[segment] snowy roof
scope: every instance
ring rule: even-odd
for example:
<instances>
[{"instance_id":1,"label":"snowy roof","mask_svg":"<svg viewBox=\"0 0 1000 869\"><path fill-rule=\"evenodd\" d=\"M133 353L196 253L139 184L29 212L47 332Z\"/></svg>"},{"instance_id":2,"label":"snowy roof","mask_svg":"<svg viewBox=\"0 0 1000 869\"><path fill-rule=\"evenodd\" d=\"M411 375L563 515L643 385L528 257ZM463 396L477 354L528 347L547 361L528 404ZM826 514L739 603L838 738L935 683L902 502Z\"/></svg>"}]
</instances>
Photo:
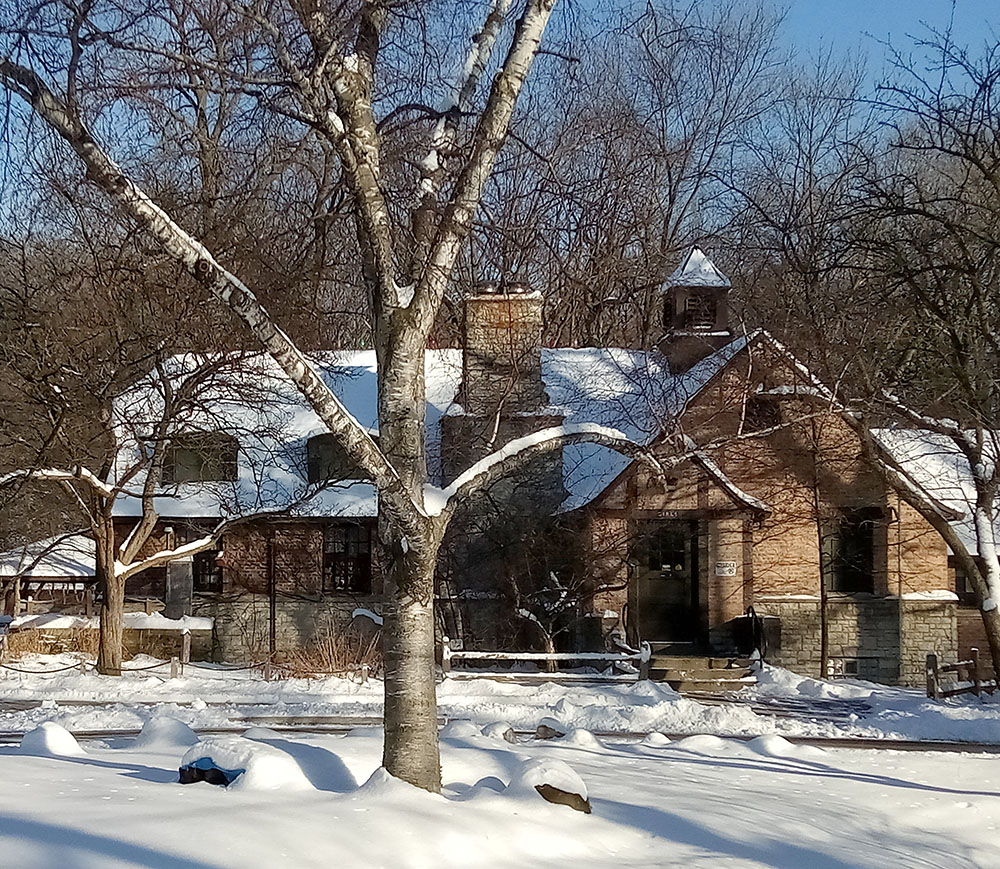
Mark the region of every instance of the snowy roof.
<instances>
[{"instance_id":1,"label":"snowy roof","mask_svg":"<svg viewBox=\"0 0 1000 869\"><path fill-rule=\"evenodd\" d=\"M728 277L720 271L698 246L693 246L681 263L667 279L665 286L670 287L676 286L685 287L717 287L728 288L732 286Z\"/></svg>"},{"instance_id":2,"label":"snowy roof","mask_svg":"<svg viewBox=\"0 0 1000 869\"><path fill-rule=\"evenodd\" d=\"M976 495L972 472L967 459L950 438L924 430L890 428L878 430L877 437L916 485L937 502L961 517L949 520L970 553L978 554L979 545L974 522ZM994 528L994 536L1000 540L1000 521Z\"/></svg>"},{"instance_id":3,"label":"snowy roof","mask_svg":"<svg viewBox=\"0 0 1000 869\"><path fill-rule=\"evenodd\" d=\"M212 409L187 418L184 429L225 432L240 442L237 482L175 484L162 488L155 500L156 511L164 518L221 518L286 509L294 516L374 517L377 511L376 492L369 482L351 481L319 487L306 481L306 445L309 438L327 430L267 355L242 356L205 404ZM741 337L682 375L673 376L660 353L608 348L542 349L542 373L549 404L538 413L564 415L567 424L594 423L616 428L638 443L650 444L685 407L690 399L747 343ZM377 422L375 351L351 351L311 356L317 370L360 423L373 429ZM462 351L449 349L426 352L427 448L430 479L440 483L441 418L464 411L454 400L461 381ZM571 510L591 502L631 463L629 459L600 446L585 444L563 449L563 474L567 498L561 510ZM161 401L157 388L143 381L115 403L121 429L139 438L156 418ZM117 517L139 516L141 477L131 481L114 507ZM170 361L179 374L194 367L196 358L182 355ZM123 450L116 471L123 475L136 454Z\"/></svg>"},{"instance_id":4,"label":"snowy roof","mask_svg":"<svg viewBox=\"0 0 1000 869\"><path fill-rule=\"evenodd\" d=\"M0 554L0 576L8 577L18 575L26 577L95 577L95 549L93 539L79 535L48 538Z\"/></svg>"}]
</instances>

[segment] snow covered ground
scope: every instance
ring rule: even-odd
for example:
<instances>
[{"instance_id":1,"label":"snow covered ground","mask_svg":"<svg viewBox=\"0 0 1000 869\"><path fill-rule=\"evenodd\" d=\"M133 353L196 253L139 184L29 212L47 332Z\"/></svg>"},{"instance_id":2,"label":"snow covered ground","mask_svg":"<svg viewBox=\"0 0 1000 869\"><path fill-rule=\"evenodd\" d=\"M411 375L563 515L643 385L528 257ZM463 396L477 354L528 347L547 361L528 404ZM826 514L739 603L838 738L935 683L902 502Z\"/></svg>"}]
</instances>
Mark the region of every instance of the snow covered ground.
<instances>
[{"instance_id":1,"label":"snow covered ground","mask_svg":"<svg viewBox=\"0 0 1000 869\"><path fill-rule=\"evenodd\" d=\"M442 737L444 794L431 796L380 773L381 731L364 727L345 736L279 734L258 728L250 732L270 760L245 787L177 783L180 759L202 754L185 727L159 719L142 737L76 744L52 725L20 746L0 747L0 865L100 869L127 866L209 869L213 867L642 867L908 867L996 867L996 841L1000 812L1000 765L995 757L890 751L828 750L792 745L775 735L745 743L699 735L676 741L653 737L643 742L603 739L578 731L560 740L511 743L478 735L470 726L451 726ZM590 816L544 801L528 787L508 786L531 761L563 761L584 780L594 810ZM236 760L255 753L241 738L226 748Z\"/></svg>"},{"instance_id":2,"label":"snow covered ground","mask_svg":"<svg viewBox=\"0 0 1000 869\"><path fill-rule=\"evenodd\" d=\"M551 716L568 726L609 733L713 734L723 736L756 736L776 733L791 736L894 738L1000 743L1000 698L966 696L943 702L930 701L917 691L846 680L831 682L811 680L777 668L765 667L756 686L741 693L740 702L713 706L677 695L668 686L649 682L591 685L524 684L484 680L447 680L438 687L439 711L444 719L471 719L482 725L503 718L519 729L533 730L541 717ZM168 714L198 728L221 727L262 715L302 717L333 716L378 718L382 709L382 685L375 679L364 685L339 678L297 679L265 682L257 672L188 668L184 676L171 681L168 667L132 672L116 680L70 669L44 676L0 670L0 732L27 731L43 721L53 720L72 730L137 729L154 714ZM18 663L21 667L52 670L73 662L68 656L36 656ZM838 716L808 714L812 700L835 707L838 699L848 702ZM802 714L791 718L769 712L772 701L779 709L793 702L805 708ZM38 708L14 708L3 701L42 702ZM148 666L156 661L136 658L129 666Z\"/></svg>"}]
</instances>

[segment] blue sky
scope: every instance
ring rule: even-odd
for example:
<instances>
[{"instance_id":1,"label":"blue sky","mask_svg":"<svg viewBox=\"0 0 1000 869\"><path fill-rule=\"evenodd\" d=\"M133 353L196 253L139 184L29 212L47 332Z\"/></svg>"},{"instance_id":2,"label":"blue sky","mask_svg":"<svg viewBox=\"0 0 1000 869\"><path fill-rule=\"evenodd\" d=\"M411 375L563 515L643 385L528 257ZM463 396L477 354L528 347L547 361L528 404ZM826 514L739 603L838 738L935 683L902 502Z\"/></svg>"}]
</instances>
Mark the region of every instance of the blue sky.
<instances>
[{"instance_id":1,"label":"blue sky","mask_svg":"<svg viewBox=\"0 0 1000 869\"><path fill-rule=\"evenodd\" d=\"M921 25L923 21L941 31L947 27L953 11L952 0L775 0L775 5L788 10L784 31L786 43L800 51L813 52L824 46L838 52L862 50L868 57L872 74L879 74L885 50L876 41L889 39L903 49L911 44L908 34L919 35L926 32ZM954 6L954 38L957 43L970 45L977 55L983 43L1000 37L1000 0L957 0Z\"/></svg>"}]
</instances>

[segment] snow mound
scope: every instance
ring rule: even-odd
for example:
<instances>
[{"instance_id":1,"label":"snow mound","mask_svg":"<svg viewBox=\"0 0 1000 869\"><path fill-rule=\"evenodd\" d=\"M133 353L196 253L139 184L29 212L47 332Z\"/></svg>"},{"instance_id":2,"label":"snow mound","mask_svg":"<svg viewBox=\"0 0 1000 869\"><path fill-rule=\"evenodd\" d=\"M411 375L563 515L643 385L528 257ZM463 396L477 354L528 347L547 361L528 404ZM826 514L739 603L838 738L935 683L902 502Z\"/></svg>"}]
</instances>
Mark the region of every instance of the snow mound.
<instances>
[{"instance_id":1,"label":"snow mound","mask_svg":"<svg viewBox=\"0 0 1000 869\"><path fill-rule=\"evenodd\" d=\"M775 757L789 757L798 753L798 748L786 739L776 734L768 734L751 739L746 745L750 750L763 755Z\"/></svg>"},{"instance_id":2,"label":"snow mound","mask_svg":"<svg viewBox=\"0 0 1000 869\"><path fill-rule=\"evenodd\" d=\"M501 740L511 743L516 742L516 737L514 729L507 721L496 721L489 724L482 729L482 735L492 739Z\"/></svg>"},{"instance_id":3,"label":"snow mound","mask_svg":"<svg viewBox=\"0 0 1000 869\"><path fill-rule=\"evenodd\" d=\"M177 719L164 716L158 716L150 719L144 724L140 733L136 738L134 746L146 748L160 746L188 746L193 745L199 741L198 735L185 723Z\"/></svg>"},{"instance_id":4,"label":"snow mound","mask_svg":"<svg viewBox=\"0 0 1000 869\"><path fill-rule=\"evenodd\" d=\"M867 699L880 687L870 683L842 680L831 682L804 677L785 669L762 663L758 668L756 690L763 694L786 696L796 696L825 699Z\"/></svg>"},{"instance_id":5,"label":"snow mound","mask_svg":"<svg viewBox=\"0 0 1000 869\"><path fill-rule=\"evenodd\" d=\"M589 813L588 789L582 778L567 764L561 761L552 759L535 759L522 763L509 784L506 793L514 798L532 798L536 799L540 796L550 802L556 802L551 798L551 788L568 795L578 797L580 805L586 804L586 809L578 809Z\"/></svg>"},{"instance_id":6,"label":"snow mound","mask_svg":"<svg viewBox=\"0 0 1000 869\"><path fill-rule=\"evenodd\" d=\"M676 742L675 747L698 753L710 754L714 754L724 750L727 746L727 742L716 736L705 734L700 734L687 737Z\"/></svg>"},{"instance_id":7,"label":"snow mound","mask_svg":"<svg viewBox=\"0 0 1000 869\"><path fill-rule=\"evenodd\" d=\"M548 739L565 736L567 732L571 729L554 718L550 717L545 717L538 723L535 734L537 739Z\"/></svg>"},{"instance_id":8,"label":"snow mound","mask_svg":"<svg viewBox=\"0 0 1000 869\"><path fill-rule=\"evenodd\" d=\"M645 736L640 744L647 747L662 747L671 744L671 740L663 734L658 732L651 732Z\"/></svg>"},{"instance_id":9,"label":"snow mound","mask_svg":"<svg viewBox=\"0 0 1000 869\"><path fill-rule=\"evenodd\" d=\"M309 790L314 789L295 760L289 754L274 747L240 737L206 739L191 747L183 756L180 766L201 769L213 767L223 771L230 780L229 788L235 790L265 791L282 790Z\"/></svg>"},{"instance_id":10,"label":"snow mound","mask_svg":"<svg viewBox=\"0 0 1000 869\"><path fill-rule=\"evenodd\" d=\"M590 748L595 748L604 749L603 743L588 730L581 728L574 728L563 737L559 739L559 744Z\"/></svg>"},{"instance_id":11,"label":"snow mound","mask_svg":"<svg viewBox=\"0 0 1000 869\"><path fill-rule=\"evenodd\" d=\"M78 756L86 754L73 735L65 728L54 722L45 722L24 735L20 744L21 753L40 756Z\"/></svg>"},{"instance_id":12,"label":"snow mound","mask_svg":"<svg viewBox=\"0 0 1000 869\"><path fill-rule=\"evenodd\" d=\"M450 722L440 730L440 738L465 738L478 737L482 735L482 730L469 720L458 719Z\"/></svg>"}]
</instances>

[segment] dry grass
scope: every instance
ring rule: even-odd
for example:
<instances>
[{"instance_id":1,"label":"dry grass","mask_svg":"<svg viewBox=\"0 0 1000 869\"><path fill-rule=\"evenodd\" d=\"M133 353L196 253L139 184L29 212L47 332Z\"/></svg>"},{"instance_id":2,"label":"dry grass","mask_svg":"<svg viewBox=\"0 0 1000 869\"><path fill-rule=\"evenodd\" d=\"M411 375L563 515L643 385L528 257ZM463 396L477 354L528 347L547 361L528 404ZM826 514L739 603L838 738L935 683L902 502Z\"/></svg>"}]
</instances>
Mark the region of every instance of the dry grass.
<instances>
[{"instance_id":1,"label":"dry grass","mask_svg":"<svg viewBox=\"0 0 1000 869\"><path fill-rule=\"evenodd\" d=\"M281 652L280 670L291 676L311 677L332 674L351 676L359 674L362 665L367 665L370 676L378 676L382 670L382 659L379 635L367 638L349 634L329 635L307 647Z\"/></svg>"},{"instance_id":2,"label":"dry grass","mask_svg":"<svg viewBox=\"0 0 1000 869\"><path fill-rule=\"evenodd\" d=\"M54 654L66 652L79 654L88 659L96 658L98 648L98 630L93 628L78 628L74 629L47 632L42 629L30 629L17 631L8 635L6 642L6 653L13 661L25 655L36 654Z\"/></svg>"}]
</instances>

